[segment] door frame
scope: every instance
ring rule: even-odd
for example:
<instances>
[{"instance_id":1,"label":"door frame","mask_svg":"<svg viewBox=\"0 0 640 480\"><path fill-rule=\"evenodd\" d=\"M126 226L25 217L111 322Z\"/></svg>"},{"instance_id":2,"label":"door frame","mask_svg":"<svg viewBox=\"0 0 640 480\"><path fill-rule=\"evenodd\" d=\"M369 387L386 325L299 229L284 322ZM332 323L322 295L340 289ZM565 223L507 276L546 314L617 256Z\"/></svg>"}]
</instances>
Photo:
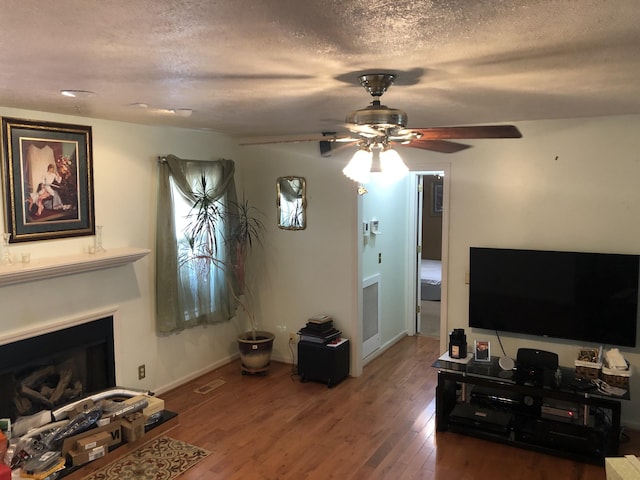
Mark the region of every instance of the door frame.
<instances>
[{"instance_id":1,"label":"door frame","mask_svg":"<svg viewBox=\"0 0 640 480\"><path fill-rule=\"evenodd\" d=\"M420 304L419 269L417 250L417 239L421 238L421 234L418 230L418 215L422 208L419 204L418 186L420 182L420 177L438 172L444 172L443 185L442 247L442 274L441 297L440 326L440 345L446 345L448 318L448 283L450 200L451 169L449 163L432 163L425 161L419 165L415 165L411 172L408 205L409 203L409 219L414 219L409 225L409 238L416 238L416 249L408 249L408 276L406 281L408 286L407 290L406 307L408 312L413 312L407 319L406 329L409 335L415 335L418 316L418 308Z\"/></svg>"}]
</instances>

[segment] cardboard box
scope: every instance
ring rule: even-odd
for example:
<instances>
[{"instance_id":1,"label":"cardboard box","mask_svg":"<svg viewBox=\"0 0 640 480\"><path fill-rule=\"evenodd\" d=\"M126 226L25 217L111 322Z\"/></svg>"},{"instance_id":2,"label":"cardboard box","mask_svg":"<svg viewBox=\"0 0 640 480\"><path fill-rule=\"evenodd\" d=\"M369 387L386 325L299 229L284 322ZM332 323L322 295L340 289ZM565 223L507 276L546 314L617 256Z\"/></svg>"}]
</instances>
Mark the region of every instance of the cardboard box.
<instances>
[{"instance_id":1,"label":"cardboard box","mask_svg":"<svg viewBox=\"0 0 640 480\"><path fill-rule=\"evenodd\" d=\"M606 480L629 480L638 479L640 476L640 461L633 455L626 455L623 457L609 457L605 459Z\"/></svg>"},{"instance_id":2,"label":"cardboard box","mask_svg":"<svg viewBox=\"0 0 640 480\"><path fill-rule=\"evenodd\" d=\"M109 432L103 431L86 437L81 438L76 441L76 445L74 450L81 451L91 450L97 447L106 445L108 446L111 440L111 436Z\"/></svg>"},{"instance_id":3,"label":"cardboard box","mask_svg":"<svg viewBox=\"0 0 640 480\"><path fill-rule=\"evenodd\" d=\"M129 404L134 404L142 400L147 400L148 406L144 408L142 412L146 419L152 415L161 411L164 410L164 400L153 396L145 395L137 395L126 400L122 403Z\"/></svg>"},{"instance_id":4,"label":"cardboard box","mask_svg":"<svg viewBox=\"0 0 640 480\"><path fill-rule=\"evenodd\" d=\"M145 432L145 418L141 411L124 417L121 421L123 439L127 442L133 442L138 440L144 436Z\"/></svg>"},{"instance_id":5,"label":"cardboard box","mask_svg":"<svg viewBox=\"0 0 640 480\"><path fill-rule=\"evenodd\" d=\"M108 450L106 444L101 446L95 447L89 450L73 450L67 453L70 458L72 465L77 466L85 464L89 462L105 456Z\"/></svg>"},{"instance_id":6,"label":"cardboard box","mask_svg":"<svg viewBox=\"0 0 640 480\"><path fill-rule=\"evenodd\" d=\"M102 426L98 427L70 437L64 440L61 449L63 456L72 451L77 444L77 441L102 432L107 432L110 437L107 447L118 445L123 441L122 437L121 424L121 420L117 420Z\"/></svg>"}]
</instances>

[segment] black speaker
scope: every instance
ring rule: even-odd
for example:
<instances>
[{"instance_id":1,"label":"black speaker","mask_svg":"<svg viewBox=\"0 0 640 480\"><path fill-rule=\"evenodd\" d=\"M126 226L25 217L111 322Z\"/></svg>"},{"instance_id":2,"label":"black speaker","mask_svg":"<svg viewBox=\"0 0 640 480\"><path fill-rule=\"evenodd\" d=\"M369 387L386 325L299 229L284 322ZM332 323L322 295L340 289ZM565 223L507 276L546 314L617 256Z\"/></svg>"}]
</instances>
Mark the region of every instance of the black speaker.
<instances>
[{"instance_id":1,"label":"black speaker","mask_svg":"<svg viewBox=\"0 0 640 480\"><path fill-rule=\"evenodd\" d=\"M521 348L517 350L517 362L518 368L523 368L527 369L540 370L546 369L555 371L558 367L558 355L555 353L535 349Z\"/></svg>"},{"instance_id":2,"label":"black speaker","mask_svg":"<svg viewBox=\"0 0 640 480\"><path fill-rule=\"evenodd\" d=\"M331 142L327 141L320 141L319 144L320 152L322 157L329 157L331 156L332 146Z\"/></svg>"},{"instance_id":3,"label":"black speaker","mask_svg":"<svg viewBox=\"0 0 640 480\"><path fill-rule=\"evenodd\" d=\"M553 386L555 383L555 373L558 368L558 355L551 352L534 349L520 348L517 352L516 362L517 366L516 375L516 383L521 384L532 384L537 387L548 386Z\"/></svg>"},{"instance_id":4,"label":"black speaker","mask_svg":"<svg viewBox=\"0 0 640 480\"><path fill-rule=\"evenodd\" d=\"M332 146L332 142L328 141L320 141L319 144L320 152L322 157L331 157ZM336 132L322 132L323 137L324 136L332 136L336 134Z\"/></svg>"}]
</instances>

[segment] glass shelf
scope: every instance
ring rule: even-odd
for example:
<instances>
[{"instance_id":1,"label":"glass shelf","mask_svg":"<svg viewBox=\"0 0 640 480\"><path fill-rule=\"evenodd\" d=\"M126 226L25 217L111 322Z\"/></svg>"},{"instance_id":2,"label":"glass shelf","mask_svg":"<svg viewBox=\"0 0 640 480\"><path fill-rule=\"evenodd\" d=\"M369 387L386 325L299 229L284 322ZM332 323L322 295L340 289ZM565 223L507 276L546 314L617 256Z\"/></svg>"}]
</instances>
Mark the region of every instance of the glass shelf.
<instances>
[{"instance_id":1,"label":"glass shelf","mask_svg":"<svg viewBox=\"0 0 640 480\"><path fill-rule=\"evenodd\" d=\"M87 253L49 258L31 258L30 263L16 263L9 265L0 265L0 286L3 286L80 273L116 267L132 263L144 257L150 253L150 249L128 247L109 249L99 253L91 254Z\"/></svg>"}]
</instances>

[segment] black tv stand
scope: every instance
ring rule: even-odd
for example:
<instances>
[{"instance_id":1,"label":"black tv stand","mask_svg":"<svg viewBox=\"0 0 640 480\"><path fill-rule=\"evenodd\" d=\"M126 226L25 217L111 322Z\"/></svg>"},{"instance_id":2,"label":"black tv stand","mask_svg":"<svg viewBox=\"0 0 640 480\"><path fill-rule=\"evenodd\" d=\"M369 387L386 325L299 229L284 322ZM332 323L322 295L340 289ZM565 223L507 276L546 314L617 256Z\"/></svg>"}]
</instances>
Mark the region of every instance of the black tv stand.
<instances>
[{"instance_id":1,"label":"black tv stand","mask_svg":"<svg viewBox=\"0 0 640 480\"><path fill-rule=\"evenodd\" d=\"M622 397L605 396L595 391L580 390L574 386L575 374L574 369L560 367L562 382L558 385L546 383L542 385L519 381L514 372L501 370L497 357L492 357L490 362L479 362L459 363L438 359L432 366L438 369L438 382L436 392L436 431L451 431L589 463L604 464L605 457L618 455L620 434L621 401L630 399L629 391Z\"/></svg>"}]
</instances>

